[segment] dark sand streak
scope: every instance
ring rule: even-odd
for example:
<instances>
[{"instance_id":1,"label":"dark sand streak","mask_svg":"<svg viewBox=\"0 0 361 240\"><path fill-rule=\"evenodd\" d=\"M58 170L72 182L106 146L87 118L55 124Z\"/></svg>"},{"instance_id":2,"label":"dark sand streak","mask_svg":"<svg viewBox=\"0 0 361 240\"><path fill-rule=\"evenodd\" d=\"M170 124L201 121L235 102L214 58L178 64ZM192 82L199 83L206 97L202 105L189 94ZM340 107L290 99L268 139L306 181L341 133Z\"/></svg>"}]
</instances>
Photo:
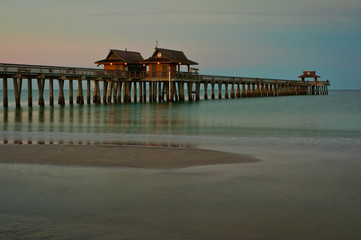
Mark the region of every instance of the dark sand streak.
<instances>
[{"instance_id":1,"label":"dark sand streak","mask_svg":"<svg viewBox=\"0 0 361 240\"><path fill-rule=\"evenodd\" d=\"M192 149L156 147L120 146L92 145L0 145L0 162L7 163L23 163L60 165L112 167L153 168L161 169L182 168L196 166L220 164L234 164L255 162L260 161L250 156L238 154L198 149Z\"/></svg>"}]
</instances>

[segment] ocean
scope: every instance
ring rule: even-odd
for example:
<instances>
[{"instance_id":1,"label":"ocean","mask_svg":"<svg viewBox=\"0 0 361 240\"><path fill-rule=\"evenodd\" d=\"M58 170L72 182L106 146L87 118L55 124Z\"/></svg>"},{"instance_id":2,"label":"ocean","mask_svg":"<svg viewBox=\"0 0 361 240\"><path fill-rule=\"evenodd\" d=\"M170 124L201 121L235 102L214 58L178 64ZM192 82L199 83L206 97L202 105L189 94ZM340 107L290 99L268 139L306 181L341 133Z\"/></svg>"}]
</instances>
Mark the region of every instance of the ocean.
<instances>
[{"instance_id":1,"label":"ocean","mask_svg":"<svg viewBox=\"0 0 361 240\"><path fill-rule=\"evenodd\" d=\"M328 95L205 100L197 102L171 103L150 103L69 105L66 91L66 106L48 106L48 91L45 91L46 106L42 108L36 106L37 92L33 92L34 108L27 107L27 92L22 93L22 108L16 109L12 100L8 109L0 108L0 144L57 144L67 146L101 144L197 148L247 154L261 160L256 163L191 167L173 170L120 168L107 168L19 164L0 163L0 239L361 239L361 233L361 173L361 91L330 90ZM13 99L13 93L9 92L9 99Z\"/></svg>"}]
</instances>

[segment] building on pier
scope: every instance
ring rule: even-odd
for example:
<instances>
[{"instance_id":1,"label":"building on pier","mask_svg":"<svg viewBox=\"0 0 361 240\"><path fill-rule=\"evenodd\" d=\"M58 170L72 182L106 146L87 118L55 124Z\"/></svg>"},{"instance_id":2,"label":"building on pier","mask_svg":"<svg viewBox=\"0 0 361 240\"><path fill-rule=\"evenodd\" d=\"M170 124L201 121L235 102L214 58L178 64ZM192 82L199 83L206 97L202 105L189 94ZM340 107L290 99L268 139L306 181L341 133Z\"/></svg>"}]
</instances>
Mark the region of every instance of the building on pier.
<instances>
[{"instance_id":1,"label":"building on pier","mask_svg":"<svg viewBox=\"0 0 361 240\"><path fill-rule=\"evenodd\" d=\"M183 65L187 66L189 73L191 69L190 66L193 65L198 65L198 63L193 61L189 60L182 51L173 50L160 48L155 48L153 55L149 58L141 62L147 67L150 74L154 77L159 75L163 77L167 77L170 72L181 72L181 66Z\"/></svg>"},{"instance_id":2,"label":"building on pier","mask_svg":"<svg viewBox=\"0 0 361 240\"><path fill-rule=\"evenodd\" d=\"M145 68L141 62L145 60L144 59L139 52L128 51L126 50L121 50L111 49L108 54L106 58L95 62L95 64L100 65L104 65L104 69L107 70L116 70L134 72L141 72L145 70Z\"/></svg>"},{"instance_id":3,"label":"building on pier","mask_svg":"<svg viewBox=\"0 0 361 240\"><path fill-rule=\"evenodd\" d=\"M301 80L301 81L305 81L305 78L313 78L315 83L316 81L317 83L317 79L322 77L319 77L321 76L316 75L316 71L303 71L303 75L297 77L302 79Z\"/></svg>"}]
</instances>

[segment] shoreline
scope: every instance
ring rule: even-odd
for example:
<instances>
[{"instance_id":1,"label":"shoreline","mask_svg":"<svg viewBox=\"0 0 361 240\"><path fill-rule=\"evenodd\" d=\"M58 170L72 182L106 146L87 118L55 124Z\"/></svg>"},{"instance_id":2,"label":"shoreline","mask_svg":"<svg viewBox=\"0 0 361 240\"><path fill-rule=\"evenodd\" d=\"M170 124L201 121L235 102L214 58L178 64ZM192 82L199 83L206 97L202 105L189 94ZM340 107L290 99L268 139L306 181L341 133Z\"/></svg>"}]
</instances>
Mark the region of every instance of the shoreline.
<instances>
[{"instance_id":1,"label":"shoreline","mask_svg":"<svg viewBox=\"0 0 361 240\"><path fill-rule=\"evenodd\" d=\"M27 145L8 144L4 145L0 145L0 150L1 154L0 163L46 164L53 165L76 166L111 167L147 168L162 169L173 169L200 166L222 164L237 164L244 163L259 162L259 160L247 155L208 150L189 148L176 148L145 146L125 146L103 145Z\"/></svg>"}]
</instances>

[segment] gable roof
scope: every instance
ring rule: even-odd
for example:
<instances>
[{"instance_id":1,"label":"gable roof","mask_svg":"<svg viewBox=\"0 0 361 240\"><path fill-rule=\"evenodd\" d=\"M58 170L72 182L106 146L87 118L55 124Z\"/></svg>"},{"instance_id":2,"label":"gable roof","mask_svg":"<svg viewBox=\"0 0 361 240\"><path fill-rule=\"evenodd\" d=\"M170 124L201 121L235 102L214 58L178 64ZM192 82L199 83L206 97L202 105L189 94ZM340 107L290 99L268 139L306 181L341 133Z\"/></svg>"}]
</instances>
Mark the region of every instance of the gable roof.
<instances>
[{"instance_id":1,"label":"gable roof","mask_svg":"<svg viewBox=\"0 0 361 240\"><path fill-rule=\"evenodd\" d=\"M160 48L156 48L152 56L145 60L141 62L144 63L152 63L157 62L168 63L172 63L184 65L198 65L198 63L193 61L189 60L182 51L173 50ZM160 57L157 56L159 52L162 53Z\"/></svg>"},{"instance_id":2,"label":"gable roof","mask_svg":"<svg viewBox=\"0 0 361 240\"><path fill-rule=\"evenodd\" d=\"M303 75L298 76L298 78L316 78L314 77L318 78L322 78L320 76L316 75L316 71L303 71Z\"/></svg>"},{"instance_id":3,"label":"gable roof","mask_svg":"<svg viewBox=\"0 0 361 240\"><path fill-rule=\"evenodd\" d=\"M144 60L144 59L139 52L136 52L124 50L111 49L108 54L106 58L95 62L95 64L101 64L118 62L119 63L136 64L140 64L140 62Z\"/></svg>"}]
</instances>

